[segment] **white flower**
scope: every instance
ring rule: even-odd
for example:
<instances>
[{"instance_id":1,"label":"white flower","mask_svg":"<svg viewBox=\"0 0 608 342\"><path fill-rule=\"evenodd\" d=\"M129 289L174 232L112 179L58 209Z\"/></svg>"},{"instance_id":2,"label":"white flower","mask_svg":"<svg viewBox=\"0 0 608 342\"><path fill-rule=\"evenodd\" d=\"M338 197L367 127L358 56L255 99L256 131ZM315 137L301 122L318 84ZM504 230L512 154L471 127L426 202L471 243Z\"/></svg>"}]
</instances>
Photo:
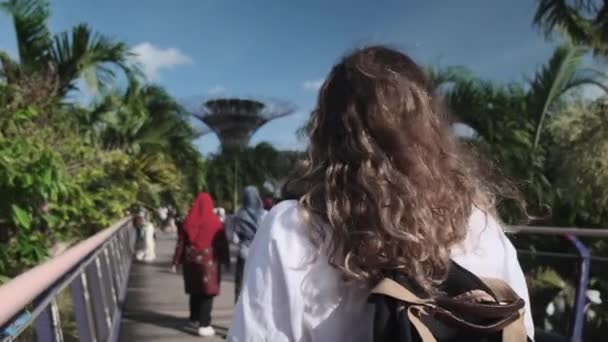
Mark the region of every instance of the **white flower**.
<instances>
[{"instance_id":1,"label":"white flower","mask_svg":"<svg viewBox=\"0 0 608 342\"><path fill-rule=\"evenodd\" d=\"M586 292L586 296L591 303L596 304L601 304L602 302L601 295L599 291L597 290L587 290Z\"/></svg>"}]
</instances>

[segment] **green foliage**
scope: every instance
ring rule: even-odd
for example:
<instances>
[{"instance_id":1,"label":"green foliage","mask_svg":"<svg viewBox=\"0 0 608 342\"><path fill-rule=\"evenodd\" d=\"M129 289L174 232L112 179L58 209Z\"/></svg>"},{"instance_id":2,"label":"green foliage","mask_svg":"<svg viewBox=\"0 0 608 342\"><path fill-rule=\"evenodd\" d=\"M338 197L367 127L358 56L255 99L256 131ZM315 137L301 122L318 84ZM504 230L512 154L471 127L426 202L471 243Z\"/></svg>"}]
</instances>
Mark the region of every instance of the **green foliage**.
<instances>
[{"instance_id":1,"label":"green foliage","mask_svg":"<svg viewBox=\"0 0 608 342\"><path fill-rule=\"evenodd\" d=\"M33 141L29 139L15 138L10 139L0 138L0 191L3 195L0 201L0 221L2 225L2 234L0 242L3 246L0 261L0 274L11 275L11 271L31 266L41 261L46 256L45 235L48 229L56 228L57 218L51 213L41 213L40 209L47 201L59 202L71 195L72 187L65 171L65 166L60 157L48 149L39 141Z\"/></svg>"},{"instance_id":2,"label":"green foliage","mask_svg":"<svg viewBox=\"0 0 608 342\"><path fill-rule=\"evenodd\" d=\"M591 71L580 67L585 48L569 44L563 44L556 49L547 64L538 71L525 87L517 84L501 85L473 78L457 79L451 88L443 92L448 106L459 120L474 129L477 134L476 144L491 157L502 173L517 183L523 192L531 214L547 221L549 212L547 208L561 208L561 193L554 183L555 174L551 170L552 166L550 159L554 149L551 139L545 126L547 121L551 121L561 110L571 90L584 85L594 85L606 89L606 74L596 71ZM510 210L504 211L508 222L515 220L520 215ZM553 211L553 215L560 215L561 211Z\"/></svg>"},{"instance_id":3,"label":"green foliage","mask_svg":"<svg viewBox=\"0 0 608 342\"><path fill-rule=\"evenodd\" d=\"M53 127L39 127L30 122L20 125L12 125L10 130L5 130L4 137L0 138L0 192L4 195L0 199L0 222L2 229L0 244L0 274L11 276L45 259L48 248L58 241L79 239L106 227L119 218L133 205L152 208L168 201L172 204L180 206L188 202L195 190L189 188L189 184L200 182L201 170L196 170L193 180L176 164L170 149L145 152L139 149L136 153L127 148L106 150L88 134L81 134L81 128L72 128L65 109L57 109ZM190 151L194 166L202 167L202 158L193 147ZM48 202L49 211L40 210ZM182 140L184 146L191 143Z\"/></svg>"},{"instance_id":4,"label":"green foliage","mask_svg":"<svg viewBox=\"0 0 608 342\"><path fill-rule=\"evenodd\" d=\"M290 174L298 160L302 158L302 152L277 151L269 144L261 143L254 147L243 150L224 151L220 154L211 156L206 163L206 181L207 187L218 204L234 211L240 201L240 194L244 186L251 185L257 186L263 196L275 196L281 185L285 178Z\"/></svg>"},{"instance_id":5,"label":"green foliage","mask_svg":"<svg viewBox=\"0 0 608 342\"><path fill-rule=\"evenodd\" d=\"M517 84L501 85L473 78L458 79L448 88L442 91L448 106L459 120L475 130L476 135L471 142L492 159L502 174L518 185L528 205L527 210L535 224L557 226L608 227L608 198L605 190L608 186L608 137L605 102L601 100L593 104L577 99L571 90L584 85L594 85L606 90L606 74L596 70L582 69L580 65L586 48L567 44L557 48L548 63L539 70L525 87ZM524 263L529 272L534 318L539 324L545 320L545 307L558 294L564 298L572 308L576 276L574 269L558 261L534 259ZM561 237L518 236L514 242L521 249L562 252L571 249L570 244ZM590 335L606 326L607 311L604 307L594 308L596 317L588 322ZM608 289L608 278L598 270L592 268L593 287L605 294ZM608 250L605 243L587 240L593 255L605 255ZM513 222L521 216L510 206L503 206L500 210L507 222ZM553 324L567 329L567 322Z\"/></svg>"},{"instance_id":6,"label":"green foliage","mask_svg":"<svg viewBox=\"0 0 608 342\"><path fill-rule=\"evenodd\" d=\"M49 2L45 0L8 0L0 4L5 11L12 17L17 40L17 44L19 55L19 62L12 61L8 55L2 54L0 61L5 80L9 85L19 83L21 78L37 75L46 75L54 80L53 91L58 93L60 97L65 96L68 91L76 89L75 82L83 76L93 90L107 87L116 74L111 67L117 67L123 71L129 79L139 74L138 69L129 62L129 58L132 54L126 44L122 42L116 42L105 36L95 33L85 24L76 25L71 31L52 35L47 27L50 16Z\"/></svg>"},{"instance_id":7,"label":"green foliage","mask_svg":"<svg viewBox=\"0 0 608 342\"><path fill-rule=\"evenodd\" d=\"M562 223L571 225L602 226L608 223L608 194L605 190L608 186L608 131L608 114L606 104L603 99L593 103L573 103L567 107L551 122L549 126L554 146L552 158L554 166L555 184L560 191L561 199L567 206L569 213L564 218Z\"/></svg>"},{"instance_id":8,"label":"green foliage","mask_svg":"<svg viewBox=\"0 0 608 342\"><path fill-rule=\"evenodd\" d=\"M48 3L42 0L8 0L0 5L14 20L20 61L14 61L4 52L0 51L0 194L0 276L3 281L44 260L52 246L61 241L72 242L92 234L114 222L133 206L153 208L161 204L170 204L179 207L188 203L204 184L203 159L191 141L197 137L184 112L172 97L158 86L140 84L137 80L138 69L127 62L130 55L128 45L94 33L85 25L78 25L69 32L52 36L46 26L50 13ZM107 90L94 106L85 108L65 102L65 96L79 79L85 79L92 87ZM129 77L129 86L124 94L109 88L115 76L116 67Z\"/></svg>"},{"instance_id":9,"label":"green foliage","mask_svg":"<svg viewBox=\"0 0 608 342\"><path fill-rule=\"evenodd\" d=\"M603 1L601 5L595 0L539 0L533 21L536 26L542 29L547 36L551 36L556 31L561 32L569 36L575 43L591 47L596 55L604 57L608 56L608 2Z\"/></svg>"}]
</instances>

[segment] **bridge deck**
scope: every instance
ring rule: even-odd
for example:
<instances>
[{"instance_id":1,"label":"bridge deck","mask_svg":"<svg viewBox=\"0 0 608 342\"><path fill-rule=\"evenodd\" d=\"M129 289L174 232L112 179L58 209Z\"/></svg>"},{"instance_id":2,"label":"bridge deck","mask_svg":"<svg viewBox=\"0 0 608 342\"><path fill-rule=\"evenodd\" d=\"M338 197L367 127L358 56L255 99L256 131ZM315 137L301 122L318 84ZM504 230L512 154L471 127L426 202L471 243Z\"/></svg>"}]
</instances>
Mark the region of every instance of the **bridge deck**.
<instances>
[{"instance_id":1,"label":"bridge deck","mask_svg":"<svg viewBox=\"0 0 608 342\"><path fill-rule=\"evenodd\" d=\"M132 267L128 285L124 314L121 325L120 341L130 342L143 341L200 341L201 337L196 335L196 331L187 325L188 311L188 298L183 289L183 282L181 274L174 274L170 272L170 262L175 244L175 237L160 234L156 241L157 260L151 264L134 263ZM233 281L233 274L224 272L221 293L215 300L212 316L214 325L219 336L213 339L204 339L208 341L221 341L229 325L232 313L234 288Z\"/></svg>"}]
</instances>

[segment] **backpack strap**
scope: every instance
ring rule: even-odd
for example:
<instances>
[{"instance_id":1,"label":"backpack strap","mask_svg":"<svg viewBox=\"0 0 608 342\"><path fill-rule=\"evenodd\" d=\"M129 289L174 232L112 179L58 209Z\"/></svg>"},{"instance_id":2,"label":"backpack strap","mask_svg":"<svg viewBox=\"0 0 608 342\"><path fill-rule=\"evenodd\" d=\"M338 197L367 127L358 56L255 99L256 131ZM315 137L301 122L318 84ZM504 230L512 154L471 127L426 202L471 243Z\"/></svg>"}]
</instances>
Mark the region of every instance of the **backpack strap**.
<instances>
[{"instance_id":1,"label":"backpack strap","mask_svg":"<svg viewBox=\"0 0 608 342\"><path fill-rule=\"evenodd\" d=\"M411 304L416 304L423 305L432 303L432 301L428 299L422 299L416 295L411 291L400 284L394 280L389 278L385 278L373 288L371 292L373 294L379 294L394 298L405 302Z\"/></svg>"},{"instance_id":2,"label":"backpack strap","mask_svg":"<svg viewBox=\"0 0 608 342\"><path fill-rule=\"evenodd\" d=\"M424 307L420 305L410 305L407 309L408 318L418 333L422 341L423 342L437 342L437 340L425 323L421 320L421 316L424 312Z\"/></svg>"},{"instance_id":3,"label":"backpack strap","mask_svg":"<svg viewBox=\"0 0 608 342\"><path fill-rule=\"evenodd\" d=\"M421 298L399 283L389 278L385 278L372 289L371 294L384 295L405 302L408 318L420 336L423 342L436 342L437 340L426 324L422 321L424 317L436 316L442 320L446 320L463 328L489 332L502 330L502 342L520 342L527 341L527 334L524 323L524 302L511 288L508 284L499 279L487 278L482 278L483 284L493 293L492 302L475 303L449 298L441 298L427 299ZM473 312L479 316L494 320L492 324L481 325L470 322L454 314L458 312L462 313ZM472 297L487 298L492 296L487 294L483 297L484 289L471 292Z\"/></svg>"},{"instance_id":4,"label":"backpack strap","mask_svg":"<svg viewBox=\"0 0 608 342\"><path fill-rule=\"evenodd\" d=\"M437 342L437 340L427 326L421 319L421 315L428 315L427 308L431 308L434 307L432 300L420 298L412 292L397 282L389 278L384 278L377 286L372 289L371 293L374 294L383 295L408 303L407 310L408 319L420 336L423 342Z\"/></svg>"},{"instance_id":5,"label":"backpack strap","mask_svg":"<svg viewBox=\"0 0 608 342\"><path fill-rule=\"evenodd\" d=\"M500 279L492 278L480 278L484 283L494 294L499 302L504 302L523 301L513 290L509 285ZM503 342L512 342L527 341L527 333L524 320L524 316L525 310L522 308L518 310L518 318L503 329Z\"/></svg>"}]
</instances>

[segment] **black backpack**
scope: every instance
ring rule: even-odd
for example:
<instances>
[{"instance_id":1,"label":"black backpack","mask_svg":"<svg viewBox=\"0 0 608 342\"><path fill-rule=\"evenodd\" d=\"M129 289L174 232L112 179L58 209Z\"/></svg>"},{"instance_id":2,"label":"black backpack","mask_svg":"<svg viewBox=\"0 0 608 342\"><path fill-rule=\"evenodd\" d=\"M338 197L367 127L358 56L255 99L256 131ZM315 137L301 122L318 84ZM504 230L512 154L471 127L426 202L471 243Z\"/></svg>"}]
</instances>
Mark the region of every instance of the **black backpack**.
<instances>
[{"instance_id":1,"label":"black backpack","mask_svg":"<svg viewBox=\"0 0 608 342\"><path fill-rule=\"evenodd\" d=\"M532 341L527 337L524 322L524 301L504 281L496 279L481 279L452 261L448 277L438 289L439 295L430 296L405 275L397 272L381 281L372 291L370 301L375 306L374 327L374 342L420 342L453 341L521 342Z\"/></svg>"}]
</instances>

